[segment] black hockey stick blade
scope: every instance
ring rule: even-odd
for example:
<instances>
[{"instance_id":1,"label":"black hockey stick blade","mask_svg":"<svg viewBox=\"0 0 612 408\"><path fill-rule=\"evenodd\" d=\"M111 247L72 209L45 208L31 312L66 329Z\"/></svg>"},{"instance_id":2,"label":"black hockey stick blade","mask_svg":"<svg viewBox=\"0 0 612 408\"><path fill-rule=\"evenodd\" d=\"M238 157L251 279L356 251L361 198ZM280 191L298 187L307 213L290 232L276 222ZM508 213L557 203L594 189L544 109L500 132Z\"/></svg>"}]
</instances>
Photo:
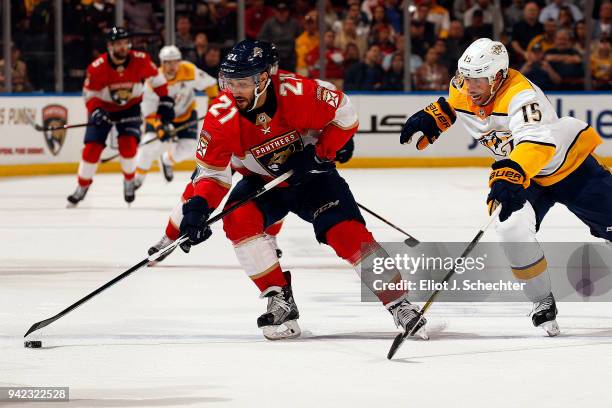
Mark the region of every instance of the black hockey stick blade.
<instances>
[{"instance_id":1,"label":"black hockey stick blade","mask_svg":"<svg viewBox=\"0 0 612 408\"><path fill-rule=\"evenodd\" d=\"M33 332L47 326L57 320L64 316L97 295L138 270L172 251L178 246L187 240L187 236L183 235L169 245L157 252L152 254L102 286L87 295L52 317L33 324L23 337L26 337ZM254 192L240 200L223 211L212 217L205 224L209 225L220 220L227 215L248 202L258 197L288 179L294 173L290 169L289 171L272 180Z\"/></svg>"},{"instance_id":2,"label":"black hockey stick blade","mask_svg":"<svg viewBox=\"0 0 612 408\"><path fill-rule=\"evenodd\" d=\"M149 258L144 259L126 271L92 292L87 295L52 317L33 324L23 337L26 337L33 332L47 326L70 312L83 304L95 296L144 266L148 264L150 256Z\"/></svg>"},{"instance_id":3,"label":"black hockey stick blade","mask_svg":"<svg viewBox=\"0 0 612 408\"><path fill-rule=\"evenodd\" d=\"M365 211L374 217L398 231L408 237L408 238L404 240L405 244L410 247L414 247L420 243L418 240L399 227L389 221L360 203L357 203L358 207Z\"/></svg>"},{"instance_id":4,"label":"black hockey stick blade","mask_svg":"<svg viewBox=\"0 0 612 408\"><path fill-rule=\"evenodd\" d=\"M403 333L396 335L387 355L389 361L393 357L406 338L406 337L415 335L418 330L419 326L418 324L425 313L433 303L441 290L439 289L432 293L418 314L418 318L412 326ZM497 206L489 218L487 222L478 232L460 256L459 258L465 258L474 248L478 243L490 225L497 217L502 208L498 204ZM442 278L442 283L446 282L454 275L456 267L454 267Z\"/></svg>"}]
</instances>

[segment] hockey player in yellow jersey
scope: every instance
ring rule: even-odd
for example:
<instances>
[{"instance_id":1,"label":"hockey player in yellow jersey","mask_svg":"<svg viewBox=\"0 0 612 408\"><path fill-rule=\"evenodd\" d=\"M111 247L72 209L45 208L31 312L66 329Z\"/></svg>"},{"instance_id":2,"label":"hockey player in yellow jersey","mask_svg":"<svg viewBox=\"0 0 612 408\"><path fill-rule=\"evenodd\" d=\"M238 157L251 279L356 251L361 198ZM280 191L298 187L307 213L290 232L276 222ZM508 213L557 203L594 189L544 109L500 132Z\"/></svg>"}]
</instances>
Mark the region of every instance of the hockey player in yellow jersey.
<instances>
[{"instance_id":1,"label":"hockey player in yellow jersey","mask_svg":"<svg viewBox=\"0 0 612 408\"><path fill-rule=\"evenodd\" d=\"M552 337L560 332L556 321L557 309L550 282L546 258L536 239L536 234L545 215L555 203L563 204L590 228L592 235L612 241L612 176L608 168L599 162L593 151L603 141L595 130L586 123L572 117L559 117L542 91L519 72L509 68L508 53L503 44L486 38L481 38L472 43L459 59L457 72L450 85L448 100L442 97L409 118L402 129L400 144L409 143L416 133L422 132L416 143L417 150L422 150L432 143L459 118L464 127L495 159L489 178L490 191L487 200L490 214L498 204L502 207L496 229L513 273L520 282L524 282L525 294L534 304L532 319L534 325L542 328Z\"/></svg>"},{"instance_id":2,"label":"hockey player in yellow jersey","mask_svg":"<svg viewBox=\"0 0 612 408\"><path fill-rule=\"evenodd\" d=\"M168 92L175 100L174 110L176 114L171 126L163 126L156 115L156 111L159 99L148 85L145 89L142 104L142 111L146 118L145 131L145 136L138 152L136 175L136 188L140 187L144 181L146 174L150 168L154 159L158 158L165 178L170 182L173 178L173 165L188 158L192 158L195 153L198 131L195 91L206 91L210 101L218 95L217 80L187 61L183 61L180 50L174 44L162 48L159 53L160 63L160 71L166 78L168 82ZM184 129L176 132L176 141L170 141L171 130L185 125L190 125ZM203 106L203 112L208 106ZM148 142L153 139L158 139L153 142Z\"/></svg>"}]
</instances>

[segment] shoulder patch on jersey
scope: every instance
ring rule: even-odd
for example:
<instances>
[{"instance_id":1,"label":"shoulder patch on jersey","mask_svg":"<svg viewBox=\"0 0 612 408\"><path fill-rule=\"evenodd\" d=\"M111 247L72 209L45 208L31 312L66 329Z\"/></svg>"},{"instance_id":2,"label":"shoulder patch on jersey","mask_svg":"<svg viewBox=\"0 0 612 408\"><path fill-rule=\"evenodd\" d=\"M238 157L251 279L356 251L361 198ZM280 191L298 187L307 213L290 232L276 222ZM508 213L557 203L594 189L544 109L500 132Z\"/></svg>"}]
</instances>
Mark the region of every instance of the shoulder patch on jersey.
<instances>
[{"instance_id":1,"label":"shoulder patch on jersey","mask_svg":"<svg viewBox=\"0 0 612 408\"><path fill-rule=\"evenodd\" d=\"M317 85L316 94L317 99L322 101L337 109L340 103L340 95L324 87Z\"/></svg>"},{"instance_id":2,"label":"shoulder patch on jersey","mask_svg":"<svg viewBox=\"0 0 612 408\"><path fill-rule=\"evenodd\" d=\"M101 56L92 62L91 65L93 68L97 68L98 67L102 64L104 63L104 58Z\"/></svg>"},{"instance_id":3,"label":"shoulder patch on jersey","mask_svg":"<svg viewBox=\"0 0 612 408\"><path fill-rule=\"evenodd\" d=\"M141 51L133 51L132 54L135 58L143 58L143 59L147 57L147 54Z\"/></svg>"},{"instance_id":4,"label":"shoulder patch on jersey","mask_svg":"<svg viewBox=\"0 0 612 408\"><path fill-rule=\"evenodd\" d=\"M197 155L200 157L204 157L205 151L208 146L208 145L212 139L212 137L206 130L202 129L201 131L197 148Z\"/></svg>"},{"instance_id":5,"label":"shoulder patch on jersey","mask_svg":"<svg viewBox=\"0 0 612 408\"><path fill-rule=\"evenodd\" d=\"M174 81L185 81L194 80L195 78L196 69L195 65L187 61L181 61L180 65L175 78Z\"/></svg>"}]
</instances>

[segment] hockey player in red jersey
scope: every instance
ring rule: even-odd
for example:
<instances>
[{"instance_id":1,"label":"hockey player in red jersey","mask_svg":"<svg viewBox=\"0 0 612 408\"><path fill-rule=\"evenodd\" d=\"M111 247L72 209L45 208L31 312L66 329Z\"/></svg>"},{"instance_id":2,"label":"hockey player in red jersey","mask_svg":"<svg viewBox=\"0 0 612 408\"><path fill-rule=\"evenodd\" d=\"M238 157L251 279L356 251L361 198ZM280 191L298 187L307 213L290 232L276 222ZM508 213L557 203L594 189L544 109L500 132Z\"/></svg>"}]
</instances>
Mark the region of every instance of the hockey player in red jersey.
<instances>
[{"instance_id":1,"label":"hockey player in red jersey","mask_svg":"<svg viewBox=\"0 0 612 408\"><path fill-rule=\"evenodd\" d=\"M118 144L121 166L124 176L124 200L130 204L135 198L134 178L136 165L135 158L140 137L142 121L140 107L146 79L150 79L151 86L160 98L157 113L162 124L169 125L174 117L174 100L169 97L166 80L146 53L131 50L130 35L124 28L113 27L107 35L107 52L95 60L89 65L83 89L90 124L87 128L84 140L84 146L78 172L78 185L76 191L68 197L69 205L74 206L84 198L93 180L101 154L105 147L107 136L114 125L118 134Z\"/></svg>"},{"instance_id":2,"label":"hockey player in red jersey","mask_svg":"<svg viewBox=\"0 0 612 408\"><path fill-rule=\"evenodd\" d=\"M246 40L236 45L223 61L220 74L220 84L223 91L210 107L204 123L196 153L197 173L194 179L194 195L183 205L180 232L189 238L181 247L185 251L209 238L212 232L204 223L229 191L232 182L230 163L243 177L229 195L228 206L239 200L267 181L292 169L294 173L286 183L234 211L222 220L226 236L232 241L239 262L268 301L267 311L258 318L257 323L269 340L299 336L298 309L293 297L289 272L282 270L274 248L264 237L265 229L292 212L312 224L317 240L332 247L338 255L362 272L382 250L368 230L347 184L337 172L333 163L336 153L355 133L358 125L357 116L348 97L341 92L327 89L312 80L280 75L272 77L263 50L256 41ZM408 302L406 291L373 291L394 317L395 324L405 329L417 317L418 307ZM389 281L401 278L395 269L383 278ZM424 327L418 335L424 335Z\"/></svg>"},{"instance_id":3,"label":"hockey player in red jersey","mask_svg":"<svg viewBox=\"0 0 612 408\"><path fill-rule=\"evenodd\" d=\"M165 228L165 233L159 241L149 248L148 253L150 255L166 247L180 237L180 231L179 227L183 217L182 210L182 205L194 195L194 190L192 181L197 173L195 170L190 181L185 188L180 200L171 213ZM257 44L264 50L264 55L269 61L269 72L272 77L280 75L287 77L294 77L300 79L306 79L298 74L279 69L279 56L276 47L273 43L258 40ZM283 253L277 244L276 238L282 227L283 219L265 228L264 236L276 249L277 256L280 258ZM349 161L352 157L354 149L354 141L352 136L339 151L336 152L335 162L344 163ZM332 90L336 90L335 86L328 82L317 79L315 80L319 85ZM156 264L165 259L172 251L157 259ZM236 170L232 168L233 173Z\"/></svg>"}]
</instances>

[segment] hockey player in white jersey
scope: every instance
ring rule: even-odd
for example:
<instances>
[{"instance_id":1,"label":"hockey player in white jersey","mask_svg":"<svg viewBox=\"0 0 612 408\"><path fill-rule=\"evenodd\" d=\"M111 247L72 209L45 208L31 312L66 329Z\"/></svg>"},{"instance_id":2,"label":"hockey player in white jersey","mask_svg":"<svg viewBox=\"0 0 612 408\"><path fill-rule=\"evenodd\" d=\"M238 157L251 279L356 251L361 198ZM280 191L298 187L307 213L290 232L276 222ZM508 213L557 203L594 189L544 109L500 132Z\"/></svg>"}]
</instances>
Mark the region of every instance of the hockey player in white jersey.
<instances>
[{"instance_id":1,"label":"hockey player in white jersey","mask_svg":"<svg viewBox=\"0 0 612 408\"><path fill-rule=\"evenodd\" d=\"M172 181L174 164L193 157L197 140L198 130L195 91L205 91L211 100L217 96L218 92L217 80L187 61L183 61L180 50L175 45L168 45L161 49L159 55L161 67L160 71L166 78L168 82L168 91L175 101L175 118L171 125L162 125L156 114L159 98L148 85L145 89L142 105L143 113L146 117L145 136L137 155L136 185L137 189L141 186L154 160L159 158L160 166L167 181ZM176 132L177 141L171 141L172 130L186 124L190 125L182 130ZM152 138L157 141L148 143Z\"/></svg>"},{"instance_id":2,"label":"hockey player in white jersey","mask_svg":"<svg viewBox=\"0 0 612 408\"><path fill-rule=\"evenodd\" d=\"M593 153L602 140L596 131L586 123L572 117L559 118L543 92L520 73L509 68L508 53L503 44L486 38L481 38L472 43L458 61L458 70L450 85L448 100L442 97L408 119L403 128L400 138L402 144L409 143L415 133L423 133L415 145L420 151L432 143L459 118L465 128L495 159L489 179L490 192L487 198L490 214L497 205L502 205L497 230L514 276L525 285L525 294L534 304L532 315L533 324L543 328L552 337L560 332L556 321L557 309L548 273L546 258L536 239L536 234L547 211L556 203L563 204L590 228L592 235L608 240L612 240L612 175Z\"/></svg>"}]
</instances>

